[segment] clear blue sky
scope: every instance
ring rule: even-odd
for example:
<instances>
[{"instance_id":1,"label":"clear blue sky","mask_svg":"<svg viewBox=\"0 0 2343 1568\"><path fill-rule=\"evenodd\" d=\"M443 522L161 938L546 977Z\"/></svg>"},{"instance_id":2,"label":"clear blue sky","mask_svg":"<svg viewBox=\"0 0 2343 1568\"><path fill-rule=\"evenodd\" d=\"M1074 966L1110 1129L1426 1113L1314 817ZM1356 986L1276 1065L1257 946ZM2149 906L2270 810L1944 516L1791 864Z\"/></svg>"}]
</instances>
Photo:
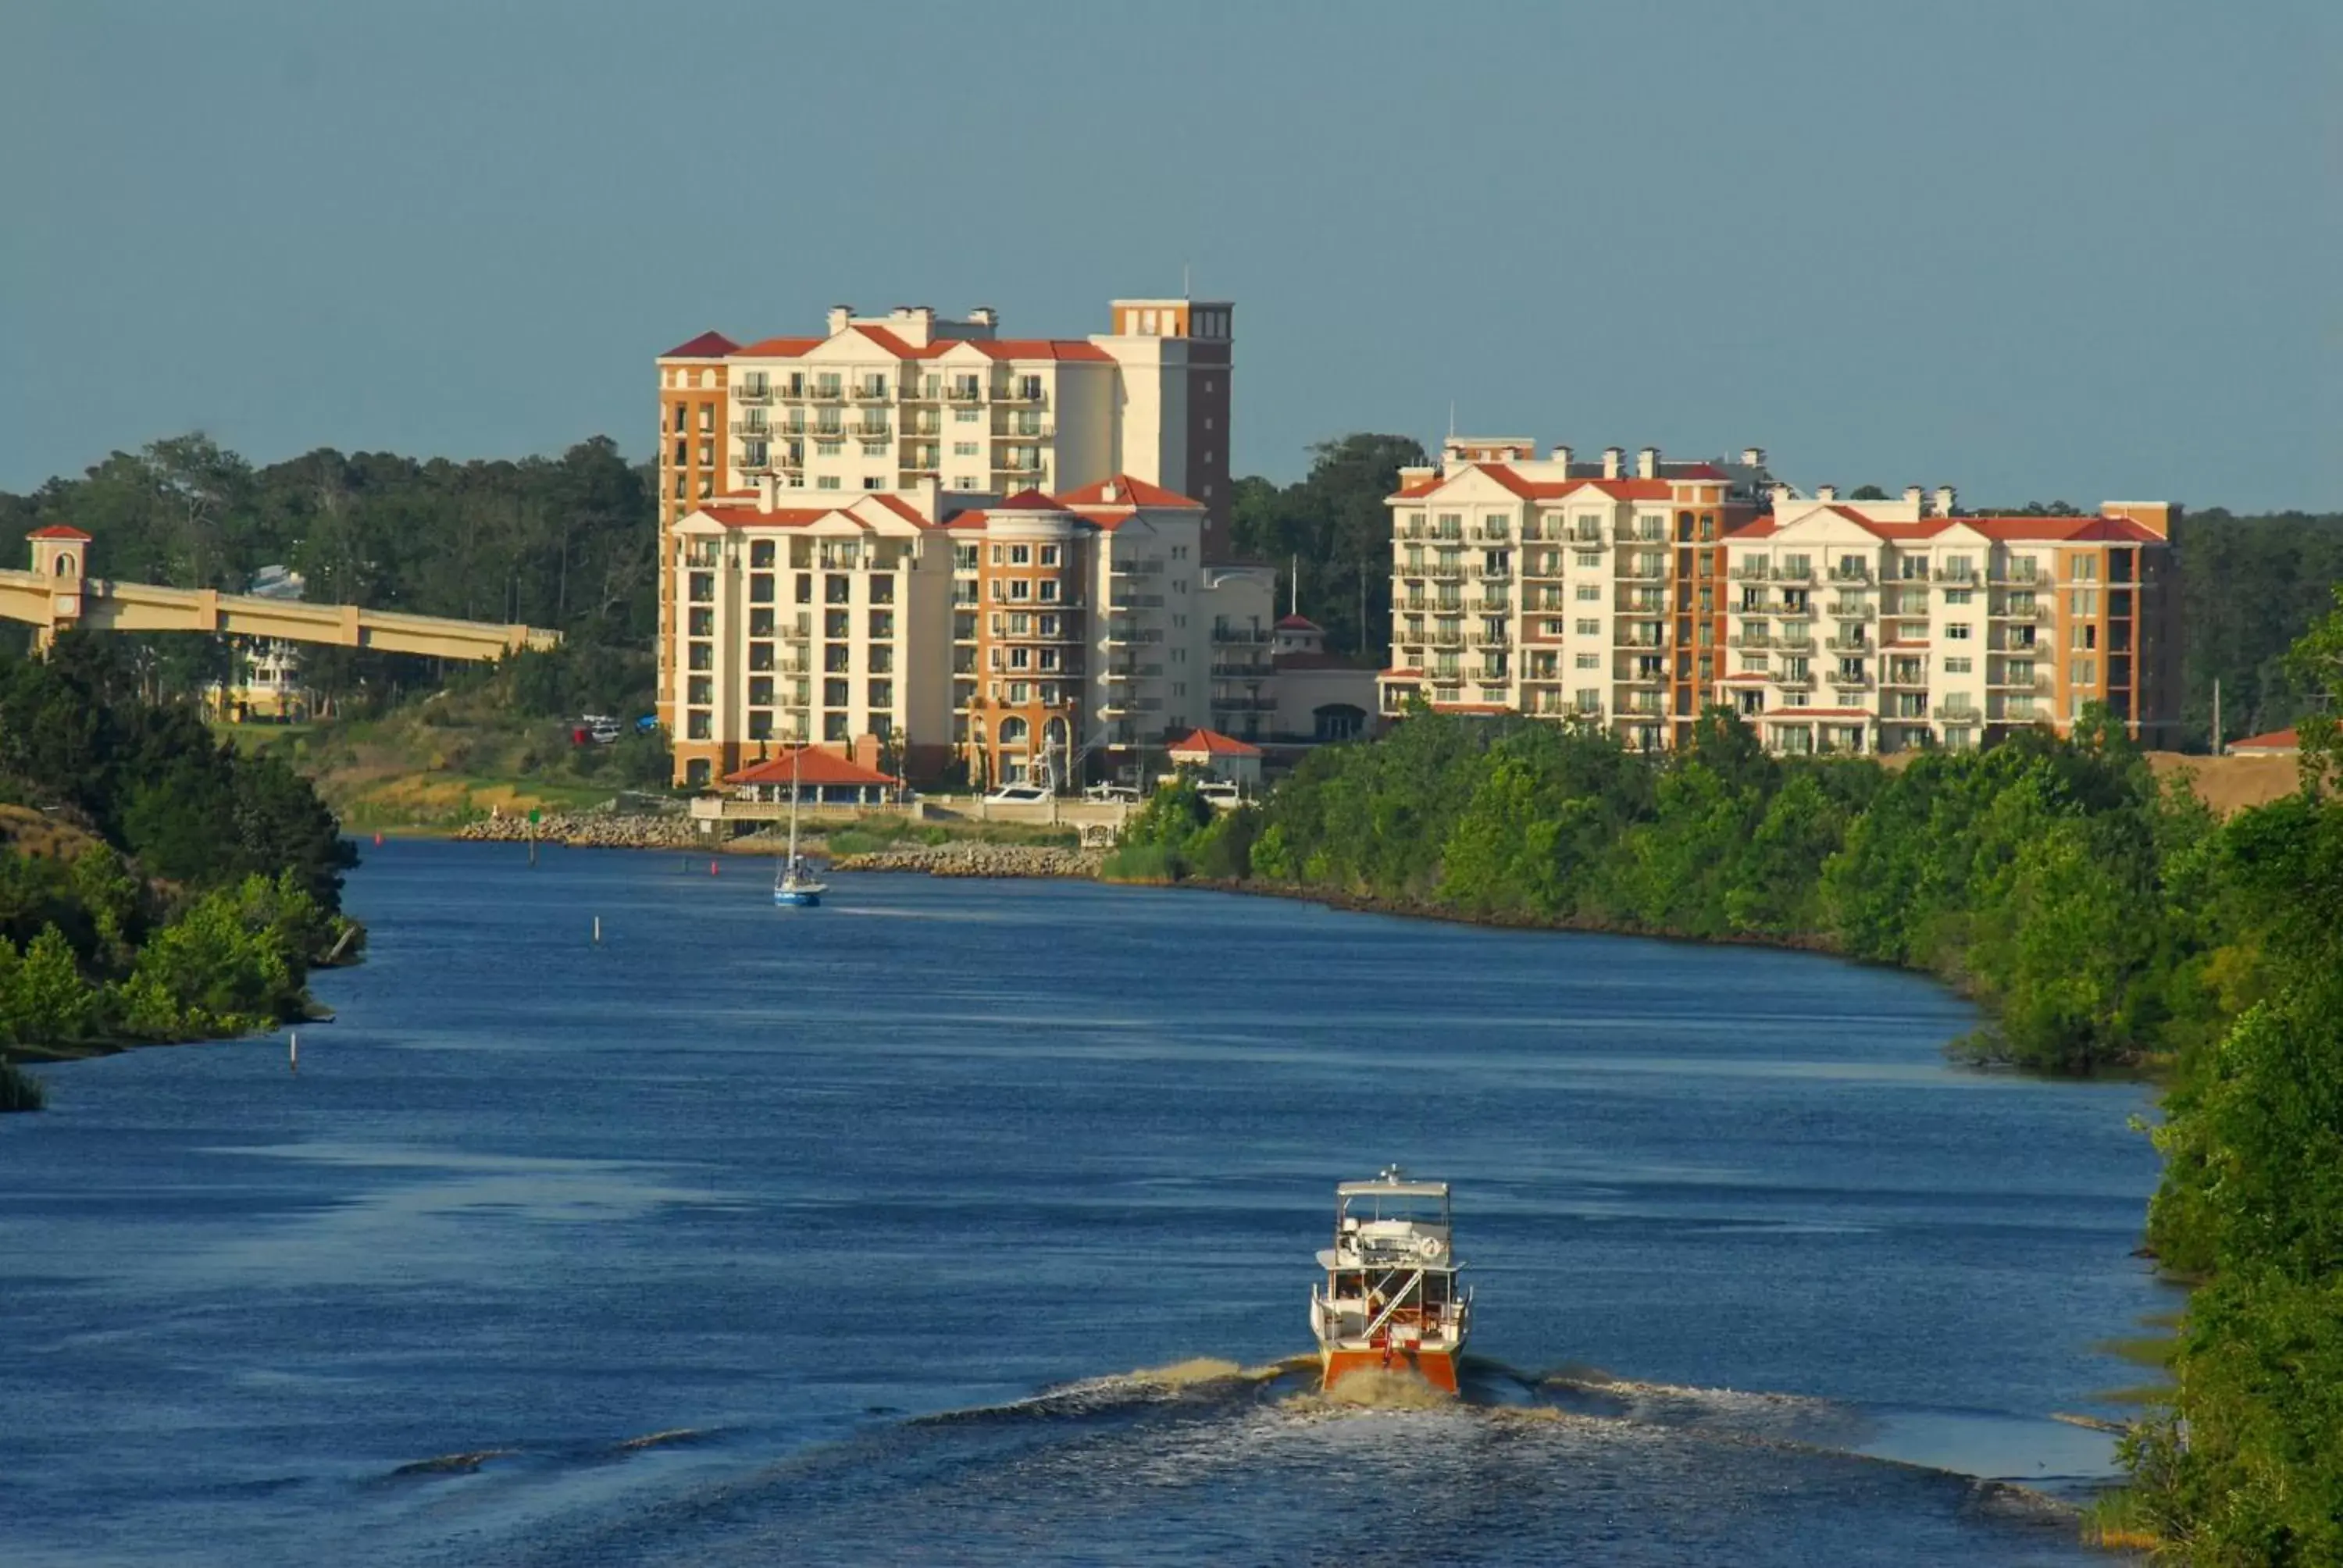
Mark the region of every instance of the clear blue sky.
<instances>
[{"instance_id":1,"label":"clear blue sky","mask_svg":"<svg viewBox=\"0 0 2343 1568\"><path fill-rule=\"evenodd\" d=\"M464 457L548 452L595 431L646 454L655 417L651 357L707 327L741 337L813 328L829 304L999 306L1011 332L1072 336L1101 329L1109 297L1194 290L1238 300L1237 471L1296 477L1312 441L1353 429L1469 431L1703 455L1758 443L1799 483L1957 483L1970 501L2175 498L2197 506L2343 508L2343 5L2332 0L2001 0L1660 4L801 4L697 0L695 5L15 0L0 5L0 487L17 488L195 426L263 462L323 445Z\"/></svg>"}]
</instances>

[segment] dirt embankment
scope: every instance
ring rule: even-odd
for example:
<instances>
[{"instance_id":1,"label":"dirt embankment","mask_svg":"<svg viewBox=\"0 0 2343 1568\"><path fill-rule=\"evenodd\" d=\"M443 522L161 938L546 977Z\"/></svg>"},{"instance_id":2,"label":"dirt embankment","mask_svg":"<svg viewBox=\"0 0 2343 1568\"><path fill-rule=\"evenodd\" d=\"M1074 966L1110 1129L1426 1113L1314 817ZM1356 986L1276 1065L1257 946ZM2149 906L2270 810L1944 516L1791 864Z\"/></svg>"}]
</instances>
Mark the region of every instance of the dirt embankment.
<instances>
[{"instance_id":1,"label":"dirt embankment","mask_svg":"<svg viewBox=\"0 0 2343 1568\"><path fill-rule=\"evenodd\" d=\"M678 815L578 812L544 814L533 829L525 814L498 816L465 823L450 836L458 840L516 843L528 841L533 835L538 842L577 847L651 849L696 849L709 847L690 819Z\"/></svg>"},{"instance_id":2,"label":"dirt embankment","mask_svg":"<svg viewBox=\"0 0 2343 1568\"><path fill-rule=\"evenodd\" d=\"M2160 778L2177 774L2187 778L2193 791L2217 813L2224 817L2283 798L2301 787L2298 759L2291 755L2235 755L2214 757L2157 751L2147 753L2148 761Z\"/></svg>"}]
</instances>

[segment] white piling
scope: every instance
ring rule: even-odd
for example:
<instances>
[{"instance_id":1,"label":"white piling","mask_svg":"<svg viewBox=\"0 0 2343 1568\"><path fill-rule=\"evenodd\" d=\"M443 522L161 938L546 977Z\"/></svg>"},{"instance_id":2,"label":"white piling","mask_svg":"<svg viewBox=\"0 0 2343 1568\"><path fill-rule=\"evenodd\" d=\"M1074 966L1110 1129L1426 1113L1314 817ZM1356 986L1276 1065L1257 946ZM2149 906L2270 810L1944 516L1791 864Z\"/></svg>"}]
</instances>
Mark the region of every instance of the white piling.
<instances>
[{"instance_id":1,"label":"white piling","mask_svg":"<svg viewBox=\"0 0 2343 1568\"><path fill-rule=\"evenodd\" d=\"M594 945L599 945L602 940L602 931L600 917L597 915L593 918L592 939Z\"/></svg>"},{"instance_id":2,"label":"white piling","mask_svg":"<svg viewBox=\"0 0 2343 1568\"><path fill-rule=\"evenodd\" d=\"M290 1071L297 1073L298 1066L298 1053L297 1030L288 1034L288 1067Z\"/></svg>"}]
</instances>

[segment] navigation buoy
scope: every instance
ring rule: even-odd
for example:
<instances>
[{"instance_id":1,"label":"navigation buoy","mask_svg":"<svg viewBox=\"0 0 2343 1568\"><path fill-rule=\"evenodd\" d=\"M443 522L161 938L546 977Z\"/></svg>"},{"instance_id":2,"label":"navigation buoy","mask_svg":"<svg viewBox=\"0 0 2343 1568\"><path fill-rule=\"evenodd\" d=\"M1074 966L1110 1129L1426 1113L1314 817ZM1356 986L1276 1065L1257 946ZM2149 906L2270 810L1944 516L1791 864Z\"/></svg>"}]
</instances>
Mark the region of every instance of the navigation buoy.
<instances>
[{"instance_id":1,"label":"navigation buoy","mask_svg":"<svg viewBox=\"0 0 2343 1568\"><path fill-rule=\"evenodd\" d=\"M600 919L598 915L593 918L592 933L592 940L595 945L600 945L602 939L602 930Z\"/></svg>"},{"instance_id":2,"label":"navigation buoy","mask_svg":"<svg viewBox=\"0 0 2343 1568\"><path fill-rule=\"evenodd\" d=\"M373 836L373 846L379 848L384 844L384 836L378 829Z\"/></svg>"},{"instance_id":3,"label":"navigation buoy","mask_svg":"<svg viewBox=\"0 0 2343 1568\"><path fill-rule=\"evenodd\" d=\"M288 1068L291 1072L297 1073L298 1066L298 1054L297 1031L288 1034Z\"/></svg>"},{"instance_id":4,"label":"navigation buoy","mask_svg":"<svg viewBox=\"0 0 2343 1568\"><path fill-rule=\"evenodd\" d=\"M711 877L719 875L719 864L714 859L709 861L709 873Z\"/></svg>"}]
</instances>

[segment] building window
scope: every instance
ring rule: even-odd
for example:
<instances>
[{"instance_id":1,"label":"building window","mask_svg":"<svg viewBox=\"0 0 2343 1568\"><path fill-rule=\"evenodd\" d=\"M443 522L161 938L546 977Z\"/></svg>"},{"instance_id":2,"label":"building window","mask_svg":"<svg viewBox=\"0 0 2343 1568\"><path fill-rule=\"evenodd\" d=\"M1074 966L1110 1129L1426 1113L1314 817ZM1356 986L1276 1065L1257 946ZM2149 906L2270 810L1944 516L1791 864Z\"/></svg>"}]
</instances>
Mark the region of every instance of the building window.
<instances>
[{"instance_id":1,"label":"building window","mask_svg":"<svg viewBox=\"0 0 2343 1568\"><path fill-rule=\"evenodd\" d=\"M837 490L842 487L840 477L833 475L824 475L817 477L816 488L825 490Z\"/></svg>"},{"instance_id":2,"label":"building window","mask_svg":"<svg viewBox=\"0 0 2343 1568\"><path fill-rule=\"evenodd\" d=\"M688 712L686 730L688 739L707 740L712 737L712 717L708 711L696 709ZM693 765L701 770L699 782L705 783L707 762L701 759Z\"/></svg>"},{"instance_id":3,"label":"building window","mask_svg":"<svg viewBox=\"0 0 2343 1568\"><path fill-rule=\"evenodd\" d=\"M1971 636L1971 628L1968 623L1947 623L1945 629L1947 640L1968 640Z\"/></svg>"},{"instance_id":4,"label":"building window","mask_svg":"<svg viewBox=\"0 0 2343 1568\"><path fill-rule=\"evenodd\" d=\"M1946 656L1943 661L1944 672L1948 675L1966 675L1973 672L1973 659L1967 656Z\"/></svg>"}]
</instances>

